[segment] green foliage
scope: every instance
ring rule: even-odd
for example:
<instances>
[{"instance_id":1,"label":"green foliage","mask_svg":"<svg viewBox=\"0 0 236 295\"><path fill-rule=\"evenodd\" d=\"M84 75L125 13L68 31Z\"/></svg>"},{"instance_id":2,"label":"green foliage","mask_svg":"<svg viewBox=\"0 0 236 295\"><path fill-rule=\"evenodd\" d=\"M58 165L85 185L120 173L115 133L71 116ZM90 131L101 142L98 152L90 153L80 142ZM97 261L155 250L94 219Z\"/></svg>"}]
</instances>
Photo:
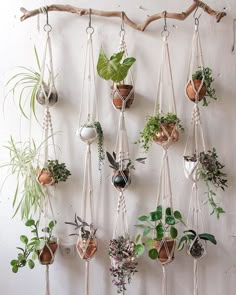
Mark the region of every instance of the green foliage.
<instances>
[{"instance_id":1,"label":"green foliage","mask_svg":"<svg viewBox=\"0 0 236 295\"><path fill-rule=\"evenodd\" d=\"M176 225L180 222L185 225L185 224L182 218L182 214L178 211L173 211L169 206L164 213L162 206L158 206L155 211L151 211L148 215L142 215L137 219L143 223L135 225L143 231L136 238L136 249L137 255L143 254L145 247L149 247L149 257L152 259L158 259L158 250L154 247L155 241L160 241L166 238L175 239L178 237L178 231Z\"/></svg>"},{"instance_id":2,"label":"green foliage","mask_svg":"<svg viewBox=\"0 0 236 295\"><path fill-rule=\"evenodd\" d=\"M211 98L215 100L218 98L215 95L215 90L212 86L212 84L214 81L214 79L212 77L212 71L209 67L205 67L207 68L200 69L195 72L192 76L192 79L195 80L202 80L204 77L204 83L206 86L206 94L204 98L203 99L203 106L208 106L210 102L208 100L207 102L207 97Z\"/></svg>"},{"instance_id":3,"label":"green foliage","mask_svg":"<svg viewBox=\"0 0 236 295\"><path fill-rule=\"evenodd\" d=\"M222 171L223 167L225 166L218 161L218 156L215 148L211 149L207 153L203 152L200 153L200 160L199 158L200 164L201 164L197 170L197 172L199 176L205 183L208 189L207 196L208 194L208 202L209 204L212 208L212 213L210 214L216 214L217 218L219 218L221 214L225 213L224 209L218 206L215 200L216 193L214 191L211 187L213 187L216 189L220 188L224 191L227 186L227 174Z\"/></svg>"},{"instance_id":4,"label":"green foliage","mask_svg":"<svg viewBox=\"0 0 236 295\"><path fill-rule=\"evenodd\" d=\"M45 168L50 174L56 184L59 182L65 182L71 174L69 170L66 167L65 163L59 163L59 161L57 160L48 160L48 162Z\"/></svg>"},{"instance_id":5,"label":"green foliage","mask_svg":"<svg viewBox=\"0 0 236 295\"><path fill-rule=\"evenodd\" d=\"M145 126L142 132L140 132L140 137L141 137L139 141L142 145L143 148L145 152L148 152L152 144L154 135L159 131L160 131L161 125L162 124L164 123L169 124L176 124L179 129L183 132L184 130L180 122L180 119L173 113L168 113L164 115L164 114L159 113L155 116L148 116L147 119Z\"/></svg>"},{"instance_id":6,"label":"green foliage","mask_svg":"<svg viewBox=\"0 0 236 295\"><path fill-rule=\"evenodd\" d=\"M53 232L56 222L57 221L50 221L47 227L42 229L44 236L40 237L39 234L39 221L36 221L32 219L30 219L24 224L31 229L31 232L34 236L30 239L24 235L20 235L20 240L23 245L22 247L16 247L19 251L18 255L17 255L16 259L11 260L10 264L12 268L12 273L17 273L19 269L24 267L28 265L29 268L32 269L36 266L34 261L37 257L38 256L38 252L36 252L40 250L45 246L46 242L48 244L55 241L55 239L53 236Z\"/></svg>"},{"instance_id":7,"label":"green foliage","mask_svg":"<svg viewBox=\"0 0 236 295\"><path fill-rule=\"evenodd\" d=\"M104 145L103 147L104 141L104 137L102 127L99 121L96 121L94 124L96 129L98 142L98 151L99 167L99 171L101 171L101 166L105 158Z\"/></svg>"},{"instance_id":8,"label":"green foliage","mask_svg":"<svg viewBox=\"0 0 236 295\"><path fill-rule=\"evenodd\" d=\"M135 58L131 57L127 58L123 60L124 52L124 51L113 54L109 59L102 48L101 47L97 65L97 69L98 75L102 78L106 80L111 80L116 83L117 83L124 80L125 79L127 75L129 70L136 60Z\"/></svg>"},{"instance_id":9,"label":"green foliage","mask_svg":"<svg viewBox=\"0 0 236 295\"><path fill-rule=\"evenodd\" d=\"M113 154L111 154L108 152L106 152L107 158L110 164L110 165L108 166L114 170L119 170L122 166L122 170L124 171L130 169L135 169L134 165L131 160L132 159L123 159L121 164L118 160L117 162L116 154L114 151ZM136 158L135 161L142 164L146 164L145 163L146 158Z\"/></svg>"},{"instance_id":10,"label":"green foliage","mask_svg":"<svg viewBox=\"0 0 236 295\"><path fill-rule=\"evenodd\" d=\"M0 167L9 167L10 173L11 175L15 175L17 183L13 199L13 207L15 210L14 217L20 209L21 212L21 219L28 219L32 213L36 212L39 209L43 199L45 197L43 189L37 179L36 170L34 166L41 145L37 148L34 141L30 144L29 142L23 143L15 143L12 136L6 147L9 151L10 159L9 163L4 164ZM23 187L23 189L20 188Z\"/></svg>"}]
</instances>

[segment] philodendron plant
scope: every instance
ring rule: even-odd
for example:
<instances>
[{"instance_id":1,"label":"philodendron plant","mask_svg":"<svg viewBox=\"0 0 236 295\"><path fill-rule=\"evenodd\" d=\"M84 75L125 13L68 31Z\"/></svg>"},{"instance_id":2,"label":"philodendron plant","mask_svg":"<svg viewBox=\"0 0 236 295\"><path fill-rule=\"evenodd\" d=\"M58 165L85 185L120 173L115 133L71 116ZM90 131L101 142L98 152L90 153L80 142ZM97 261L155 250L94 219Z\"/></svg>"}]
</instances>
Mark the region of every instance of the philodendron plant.
<instances>
[{"instance_id":1,"label":"philodendron plant","mask_svg":"<svg viewBox=\"0 0 236 295\"><path fill-rule=\"evenodd\" d=\"M174 254L174 248L175 246L174 241L178 236L178 230L176 226L179 223L185 224L183 220L182 215L179 211L173 211L169 206L163 213L163 208L160 204L155 211L151 211L149 214L140 216L138 219L141 223L135 226L142 230L141 234L138 234L136 238L136 244L135 249L138 256L143 255L145 248L149 248L148 257L154 260L158 259L164 262L168 260L167 254L163 251L163 247L160 248L161 241L165 241L171 245L168 245L169 251L170 253Z\"/></svg>"},{"instance_id":2,"label":"philodendron plant","mask_svg":"<svg viewBox=\"0 0 236 295\"><path fill-rule=\"evenodd\" d=\"M136 60L135 58L131 57L125 58L123 61L124 51L119 52L113 54L109 59L107 56L103 49L104 48L101 48L97 65L97 69L98 75L102 78L106 80L112 80L115 84L119 83L124 80L127 76L129 70Z\"/></svg>"},{"instance_id":3,"label":"philodendron plant","mask_svg":"<svg viewBox=\"0 0 236 295\"><path fill-rule=\"evenodd\" d=\"M179 137L179 135L177 130L178 128L181 132L185 131L181 124L181 120L178 118L176 114L172 113L162 114L163 113L159 113L155 116L148 116L147 119L145 126L142 132L140 132L140 138L139 142L140 142L145 152L148 152L154 140L155 141L161 142L166 141L168 141L168 137L170 137L172 141L177 141ZM163 131L161 127L161 126L163 125Z\"/></svg>"},{"instance_id":4,"label":"philodendron plant","mask_svg":"<svg viewBox=\"0 0 236 295\"><path fill-rule=\"evenodd\" d=\"M42 231L43 235L40 237L39 228L39 220L36 221L32 219L30 219L25 223L26 227L30 228L33 236L30 238L24 235L20 235L20 240L22 244L21 246L16 248L20 251L19 252L16 259L11 260L12 272L17 273L19 269L24 267L28 265L29 268L32 269L35 267L35 261L38 257L42 264L50 264L52 257L51 257L50 261L47 261L48 257L52 256L55 252L57 248L57 239L53 235L53 231L56 224L56 221L53 220L48 223L47 227L43 228ZM46 255L47 260L44 260L44 251L47 251ZM46 249L49 247L51 248L52 254Z\"/></svg>"}]
</instances>

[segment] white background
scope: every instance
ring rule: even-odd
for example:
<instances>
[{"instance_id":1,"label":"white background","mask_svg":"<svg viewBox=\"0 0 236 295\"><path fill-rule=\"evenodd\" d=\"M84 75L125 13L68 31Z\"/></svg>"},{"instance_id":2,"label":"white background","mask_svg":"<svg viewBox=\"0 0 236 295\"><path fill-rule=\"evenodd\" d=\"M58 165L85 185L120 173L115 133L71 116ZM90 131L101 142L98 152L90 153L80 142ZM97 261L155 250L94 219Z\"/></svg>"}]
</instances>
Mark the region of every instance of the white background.
<instances>
[{"instance_id":1,"label":"white background","mask_svg":"<svg viewBox=\"0 0 236 295\"><path fill-rule=\"evenodd\" d=\"M235 102L236 56L231 53L233 35L232 28L233 19L236 15L236 3L232 0L224 1L209 0L208 4L217 9L221 10L225 7L228 14L219 24L209 15L202 13L200 27L205 63L213 69L218 100L213 102L206 108L201 107L204 130L208 148L216 147L221 162L225 163L229 181L229 187L225 193L220 192L222 204L227 212L218 222L214 216L207 215L208 232L214 233L218 242L217 247L209 245L208 254L200 263L200 289L199 294L210 295L234 294L236 285L235 227L236 221L235 176L236 164L234 156L236 143L234 118L235 110ZM72 242L68 237L71 230L64 225L64 221L72 220L75 211L80 215L84 156L84 146L75 136L78 122L79 104L81 98L82 74L85 55L87 16L83 17L65 13L50 13L50 21L53 26L52 38L55 70L58 74L56 85L59 93L59 101L52 111L54 130L63 132L55 139L61 150L60 159L66 162L73 175L65 184L59 185L53 200L58 221L58 234L62 243ZM136 87L135 101L132 107L126 114L126 120L132 158L140 156L139 146L133 144L138 138L147 114L152 114L155 99L160 62L162 38L160 36L164 21L160 20L150 25L144 33L126 27L127 44L130 55L138 58L133 70ZM171 32L169 39L178 112L186 131L178 143L170 151L171 171L174 207L187 214L191 185L184 177L182 165L182 156L190 121L193 104L185 98L184 93L194 23L191 15L186 21L168 20L168 27ZM16 66L21 65L35 68L33 48L34 43L42 56L43 40L43 31L40 36L36 28L37 18L32 18L22 23L19 20L21 6L31 9L51 3L44 1L17 0L1 2L0 88L1 106L4 99L6 81L12 74ZM39 265L32 271L27 268L20 270L18 274L12 274L9 263L16 255L20 235L26 233L25 228L19 217L12 219L12 198L15 183L14 178L9 178L1 191L0 204L0 284L1 294L7 295L44 294L44 267ZM96 208L98 229L99 251L91 263L91 295L107 295L116 294L116 289L112 287L109 272L108 242L111 237L118 194L110 183L111 171L106 164L103 170L103 183L99 192L99 179L97 171L96 148L94 146L94 173ZM137 166L132 177L132 183L126 194L131 235L135 236L135 225L137 217L150 211L155 205L160 163L162 154L161 147L154 145L150 152L145 166ZM136 22L141 22L149 15L166 10L176 12L184 11L193 1L150 1L123 0L115 1L98 0L90 1L76 1L70 0L68 4L89 8L109 10L123 10ZM77 255L71 259L66 259L58 254L55 262L51 268L51 294L68 295L84 294L84 265ZM144 256L140 259L139 271L128 288L128 294L141 295L160 294L162 273L160 265ZM110 99L110 83L98 78L97 82L100 120L104 129L106 149L110 151L114 149L119 113L113 109ZM177 295L192 295L193 262L184 252L176 254L176 259L168 268L168 294ZM0 144L4 145L12 134L17 141L28 139L29 122L22 117L17 106L9 95L6 101L4 116L1 110L0 123ZM120 23L119 19L93 17L94 35L94 51L96 61L101 43L110 54L118 49ZM34 124L33 129L34 139L40 140L40 125ZM0 156L1 164L7 161L8 155L5 149L1 147ZM0 170L1 184L7 175L5 170ZM43 107L37 106L38 117L42 118ZM206 198L202 189L202 199ZM63 0L56 3L65 4ZM209 210L205 205L205 213ZM45 18L41 17L42 24Z\"/></svg>"}]
</instances>

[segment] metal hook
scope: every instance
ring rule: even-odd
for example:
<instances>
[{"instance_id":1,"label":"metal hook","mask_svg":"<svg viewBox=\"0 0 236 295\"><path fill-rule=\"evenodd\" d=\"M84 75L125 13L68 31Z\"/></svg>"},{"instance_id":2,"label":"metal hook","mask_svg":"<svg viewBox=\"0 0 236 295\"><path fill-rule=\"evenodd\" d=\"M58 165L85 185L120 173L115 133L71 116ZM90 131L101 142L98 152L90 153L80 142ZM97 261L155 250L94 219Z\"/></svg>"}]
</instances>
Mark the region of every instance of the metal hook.
<instances>
[{"instance_id":1,"label":"metal hook","mask_svg":"<svg viewBox=\"0 0 236 295\"><path fill-rule=\"evenodd\" d=\"M49 24L49 20L48 7L46 6L42 8L43 13L46 14L46 25L45 23L44 28L45 32L49 32L47 33L51 32L52 28L53 27Z\"/></svg>"},{"instance_id":2,"label":"metal hook","mask_svg":"<svg viewBox=\"0 0 236 295\"><path fill-rule=\"evenodd\" d=\"M126 30L124 28L124 11L122 11L121 14L121 21L122 19L121 24L121 31L122 31Z\"/></svg>"},{"instance_id":3,"label":"metal hook","mask_svg":"<svg viewBox=\"0 0 236 295\"><path fill-rule=\"evenodd\" d=\"M167 21L166 17L167 15L167 11L164 11L164 31L167 31Z\"/></svg>"},{"instance_id":4,"label":"metal hook","mask_svg":"<svg viewBox=\"0 0 236 295\"><path fill-rule=\"evenodd\" d=\"M162 33L161 31L161 36L167 38L169 35L170 34L167 28L167 11L162 12L164 13L164 27Z\"/></svg>"},{"instance_id":5,"label":"metal hook","mask_svg":"<svg viewBox=\"0 0 236 295\"><path fill-rule=\"evenodd\" d=\"M86 27L86 32L90 35L92 35L94 32L94 28L92 26L92 16L91 18L92 13L92 9L90 7L89 12L89 24L87 28Z\"/></svg>"},{"instance_id":6,"label":"metal hook","mask_svg":"<svg viewBox=\"0 0 236 295\"><path fill-rule=\"evenodd\" d=\"M200 13L198 17L196 17L196 14L199 8L199 6L198 4L193 15L193 17L195 21L195 25L198 26L199 24L199 20L202 14Z\"/></svg>"}]
</instances>

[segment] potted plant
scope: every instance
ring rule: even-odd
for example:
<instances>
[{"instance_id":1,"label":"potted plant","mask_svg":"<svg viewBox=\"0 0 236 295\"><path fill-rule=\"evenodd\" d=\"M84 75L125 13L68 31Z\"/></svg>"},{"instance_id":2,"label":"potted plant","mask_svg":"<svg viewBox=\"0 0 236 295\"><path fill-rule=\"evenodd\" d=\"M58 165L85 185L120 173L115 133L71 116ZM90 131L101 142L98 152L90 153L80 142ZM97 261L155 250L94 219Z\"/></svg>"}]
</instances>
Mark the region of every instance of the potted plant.
<instances>
[{"instance_id":1,"label":"potted plant","mask_svg":"<svg viewBox=\"0 0 236 295\"><path fill-rule=\"evenodd\" d=\"M130 170L131 169L135 169L134 165L131 160L132 159L123 159L122 161L118 161L116 155L115 151L111 154L108 152L106 152L107 156L107 158L110 164L109 167L113 169L113 171L112 182L117 189L123 189L131 183ZM146 158L138 158L134 161L144 164Z\"/></svg>"},{"instance_id":2,"label":"potted plant","mask_svg":"<svg viewBox=\"0 0 236 295\"><path fill-rule=\"evenodd\" d=\"M52 78L52 74L48 69L48 82L42 81L43 88L40 83L41 79L41 68L36 48L34 46L35 59L36 57L37 71L24 66L17 67L19 68L19 72L11 77L8 81L6 85L7 87L11 87L9 93L12 92L15 97L15 93L19 93L19 106L21 111L23 115L27 118L27 116L24 110L25 102L29 96L30 99L30 109L36 118L35 105L36 101L42 105L46 105L46 98L49 94L48 100L49 98L49 106L54 105L58 99L58 95L55 87L52 87L51 92L49 86ZM30 95L27 94L30 90Z\"/></svg>"},{"instance_id":3,"label":"potted plant","mask_svg":"<svg viewBox=\"0 0 236 295\"><path fill-rule=\"evenodd\" d=\"M81 219L80 217L75 214L74 222L65 222L65 224L71 225L75 227L74 230L77 232L69 235L72 236L78 236L78 241L76 246L77 248L78 253L81 259L85 260L89 260L94 256L97 251L97 247L96 234L97 228L95 228L93 224L89 224Z\"/></svg>"},{"instance_id":4,"label":"potted plant","mask_svg":"<svg viewBox=\"0 0 236 295\"><path fill-rule=\"evenodd\" d=\"M214 236L210 234L207 233L197 234L195 230L190 229L185 231L184 230L184 235L181 237L179 242L178 249L179 251L183 250L186 245L187 249L187 253L193 257L195 259L201 258L206 252L205 247L205 243L208 241L215 245L217 244L217 242Z\"/></svg>"},{"instance_id":5,"label":"potted plant","mask_svg":"<svg viewBox=\"0 0 236 295\"><path fill-rule=\"evenodd\" d=\"M178 231L176 225L179 223L185 224L179 211L174 211L169 207L164 211L161 205L156 208L156 210L151 212L147 215L142 215L137 219L143 223L136 225L136 226L142 229L142 234L139 234L136 239L136 245L135 247L137 255L141 255L144 253L145 247L149 247L149 257L154 260L159 259L160 263L165 264L170 262L174 259L174 255L176 243L176 240L178 236Z\"/></svg>"},{"instance_id":6,"label":"potted plant","mask_svg":"<svg viewBox=\"0 0 236 295\"><path fill-rule=\"evenodd\" d=\"M48 160L48 163L43 167L45 168L41 169L38 175L38 180L41 185L48 185L57 184L60 182L65 182L71 174L69 170L66 167L65 163L59 163L59 161L57 160Z\"/></svg>"},{"instance_id":7,"label":"potted plant","mask_svg":"<svg viewBox=\"0 0 236 295\"><path fill-rule=\"evenodd\" d=\"M20 241L22 242L23 246L17 248L20 252L18 253L17 258L12 260L10 263L12 267L12 272L17 273L19 269L24 267L28 265L31 270L35 267L35 259L38 257L40 263L44 265L48 265L53 263L55 254L58 247L57 239L53 236L53 232L56 222L57 221L50 221L47 227L43 228L42 231L45 234L42 236L39 235L39 221L32 220L34 219L30 219L24 224L30 228L33 235L30 240L27 236L23 235L20 236Z\"/></svg>"},{"instance_id":8,"label":"potted plant","mask_svg":"<svg viewBox=\"0 0 236 295\"><path fill-rule=\"evenodd\" d=\"M103 49L101 47L97 67L97 71L99 76L104 79L113 81L113 87L112 85L113 95L113 102L114 106L118 109L122 109L123 103L125 103L125 108L129 108L133 102L134 96L133 85L125 84L124 80L126 79L129 70L136 60L134 57L130 57L123 59L124 55L124 51L119 52L112 55L109 59Z\"/></svg>"},{"instance_id":9,"label":"potted plant","mask_svg":"<svg viewBox=\"0 0 236 295\"><path fill-rule=\"evenodd\" d=\"M209 102L207 99L207 97L211 98L215 100L218 98L215 95L215 89L211 86L214 81L212 77L212 71L209 67L205 67L207 68L200 69L195 72L192 76L192 80L189 81L186 87L186 93L189 99L194 102L195 102L197 98L199 102L200 101L203 100L203 106L208 106Z\"/></svg>"},{"instance_id":10,"label":"potted plant","mask_svg":"<svg viewBox=\"0 0 236 295\"><path fill-rule=\"evenodd\" d=\"M163 114L159 113L155 116L148 116L145 126L142 132L140 132L141 137L139 141L141 143L144 150L146 153L149 150L153 141L158 143L163 144L170 142L174 142L178 141L179 137L179 133L178 130L179 128L181 132L185 131L181 124L179 119L176 114L172 113Z\"/></svg>"},{"instance_id":11,"label":"potted plant","mask_svg":"<svg viewBox=\"0 0 236 295\"><path fill-rule=\"evenodd\" d=\"M135 245L128 237L120 236L111 240L110 239L109 248L109 256L111 260L111 264L110 271L112 278L112 282L117 288L117 293L121 293L126 291L126 284L131 282L131 278L137 271L137 266L138 264L136 260L137 256L135 250Z\"/></svg>"},{"instance_id":12,"label":"potted plant","mask_svg":"<svg viewBox=\"0 0 236 295\"><path fill-rule=\"evenodd\" d=\"M196 170L196 175L200 180L204 181L207 187L208 192L207 190L208 202L212 209L212 214L216 214L217 218L219 218L221 214L225 213L224 209L217 204L214 199L216 195L214 188L216 189L220 188L224 191L227 186L227 174L222 171L224 165L218 161L218 156L215 148L211 149L213 150L208 150L208 152L200 152L199 159L197 159L196 153L191 156L184 156L184 160L187 162L194 163L196 166L197 160L199 160Z\"/></svg>"}]
</instances>

